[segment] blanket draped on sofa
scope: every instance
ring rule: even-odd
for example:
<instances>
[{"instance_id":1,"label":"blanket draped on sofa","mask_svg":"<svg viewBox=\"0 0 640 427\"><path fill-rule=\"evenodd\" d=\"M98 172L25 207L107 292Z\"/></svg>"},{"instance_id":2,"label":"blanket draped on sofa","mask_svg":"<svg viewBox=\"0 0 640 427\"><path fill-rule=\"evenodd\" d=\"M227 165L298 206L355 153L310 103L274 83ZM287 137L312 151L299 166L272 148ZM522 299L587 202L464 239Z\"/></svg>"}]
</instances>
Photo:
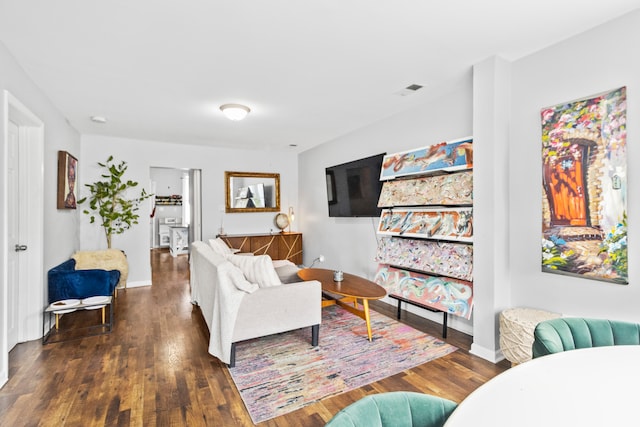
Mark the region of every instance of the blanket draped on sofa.
<instances>
[{"instance_id":1,"label":"blanket draped on sofa","mask_svg":"<svg viewBox=\"0 0 640 427\"><path fill-rule=\"evenodd\" d=\"M202 313L208 313L203 316L210 331L219 331L219 333L211 334L208 351L225 363L230 363L231 348L233 331L239 308L245 293L237 288L233 282L234 276L231 270L236 267L228 263L224 257L208 250L206 242L193 242L193 247L205 250L192 250L190 264L192 301L199 303ZM220 286L211 286L210 282L213 277Z\"/></svg>"}]
</instances>

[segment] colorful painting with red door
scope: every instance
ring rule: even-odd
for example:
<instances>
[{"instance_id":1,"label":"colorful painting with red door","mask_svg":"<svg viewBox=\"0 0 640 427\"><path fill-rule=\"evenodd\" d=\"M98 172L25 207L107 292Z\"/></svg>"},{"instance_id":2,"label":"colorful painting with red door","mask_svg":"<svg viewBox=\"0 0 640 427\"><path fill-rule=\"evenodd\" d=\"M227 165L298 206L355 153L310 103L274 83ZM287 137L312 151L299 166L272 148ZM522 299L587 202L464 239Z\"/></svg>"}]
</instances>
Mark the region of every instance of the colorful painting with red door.
<instances>
[{"instance_id":1,"label":"colorful painting with red door","mask_svg":"<svg viewBox=\"0 0 640 427\"><path fill-rule=\"evenodd\" d=\"M542 109L541 113L542 131L543 218L542 243L542 270L547 272L574 275L586 278L628 284L626 202L627 198L626 123L626 88L622 87L603 94Z\"/></svg>"}]
</instances>

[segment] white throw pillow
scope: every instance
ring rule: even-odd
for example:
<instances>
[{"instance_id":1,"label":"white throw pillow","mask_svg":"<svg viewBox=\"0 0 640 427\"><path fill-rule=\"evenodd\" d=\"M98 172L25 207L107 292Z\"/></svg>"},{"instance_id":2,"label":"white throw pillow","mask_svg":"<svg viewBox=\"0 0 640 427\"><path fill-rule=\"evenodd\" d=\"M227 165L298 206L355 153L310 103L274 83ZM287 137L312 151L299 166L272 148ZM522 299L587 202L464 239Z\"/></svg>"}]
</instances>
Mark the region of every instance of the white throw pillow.
<instances>
[{"instance_id":1,"label":"white throw pillow","mask_svg":"<svg viewBox=\"0 0 640 427\"><path fill-rule=\"evenodd\" d=\"M282 284L273 266L272 260L269 255L250 256L234 255L228 255L227 259L241 270L249 282L253 283L257 283L260 288L267 287L277 286Z\"/></svg>"},{"instance_id":2,"label":"white throw pillow","mask_svg":"<svg viewBox=\"0 0 640 427\"><path fill-rule=\"evenodd\" d=\"M232 254L238 251L237 249L233 249L228 246L222 239L218 238L214 239L209 239L209 243L213 250L217 253L225 256L228 255Z\"/></svg>"}]
</instances>

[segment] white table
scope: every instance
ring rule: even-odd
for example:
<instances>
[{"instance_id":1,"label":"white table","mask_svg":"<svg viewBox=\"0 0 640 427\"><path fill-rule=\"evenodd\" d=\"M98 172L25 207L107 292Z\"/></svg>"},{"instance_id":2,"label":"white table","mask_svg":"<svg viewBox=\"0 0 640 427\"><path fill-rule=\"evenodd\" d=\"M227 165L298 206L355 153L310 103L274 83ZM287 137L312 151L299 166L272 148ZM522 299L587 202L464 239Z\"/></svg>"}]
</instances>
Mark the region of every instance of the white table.
<instances>
[{"instance_id":1,"label":"white table","mask_svg":"<svg viewBox=\"0 0 640 427\"><path fill-rule=\"evenodd\" d=\"M42 341L44 345L51 342L60 342L65 340L59 329L59 316L65 314L74 312L77 310L95 310L100 309L102 312L102 323L97 325L90 325L79 329L85 330L89 332L88 336L109 333L112 331L113 323L113 307L112 305L113 297L109 296L98 296L82 299L64 300L78 302L71 305L58 305L55 302L46 307L43 314L43 334ZM109 322L106 323L105 311L107 306L109 307ZM50 341L51 336L58 336L59 340ZM52 328L51 316L55 315L55 322ZM46 329L48 316L48 332Z\"/></svg>"},{"instance_id":2,"label":"white table","mask_svg":"<svg viewBox=\"0 0 640 427\"><path fill-rule=\"evenodd\" d=\"M445 427L466 426L537 426L591 426L640 425L640 404L637 397L638 384L640 380L640 346L610 346L568 351L538 358L512 368L495 377L470 394L455 410L446 423Z\"/></svg>"},{"instance_id":3,"label":"white table","mask_svg":"<svg viewBox=\"0 0 640 427\"><path fill-rule=\"evenodd\" d=\"M185 254L189 252L188 231L188 226L184 225L170 225L170 254L174 257L181 254Z\"/></svg>"}]
</instances>

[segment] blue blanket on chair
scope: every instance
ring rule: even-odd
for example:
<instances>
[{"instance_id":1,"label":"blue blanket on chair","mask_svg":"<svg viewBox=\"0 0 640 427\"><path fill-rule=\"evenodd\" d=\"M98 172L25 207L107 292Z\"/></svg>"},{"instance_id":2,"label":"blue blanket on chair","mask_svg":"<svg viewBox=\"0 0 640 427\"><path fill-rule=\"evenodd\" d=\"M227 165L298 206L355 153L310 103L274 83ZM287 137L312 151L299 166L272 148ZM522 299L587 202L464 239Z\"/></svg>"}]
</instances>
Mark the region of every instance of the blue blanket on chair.
<instances>
[{"instance_id":1,"label":"blue blanket on chair","mask_svg":"<svg viewBox=\"0 0 640 427\"><path fill-rule=\"evenodd\" d=\"M94 296L111 296L117 286L120 276L120 272L116 270L109 271L100 269L78 270L75 269L75 259L70 259L53 268L48 271L48 297L49 303L67 299L82 299Z\"/></svg>"}]
</instances>

